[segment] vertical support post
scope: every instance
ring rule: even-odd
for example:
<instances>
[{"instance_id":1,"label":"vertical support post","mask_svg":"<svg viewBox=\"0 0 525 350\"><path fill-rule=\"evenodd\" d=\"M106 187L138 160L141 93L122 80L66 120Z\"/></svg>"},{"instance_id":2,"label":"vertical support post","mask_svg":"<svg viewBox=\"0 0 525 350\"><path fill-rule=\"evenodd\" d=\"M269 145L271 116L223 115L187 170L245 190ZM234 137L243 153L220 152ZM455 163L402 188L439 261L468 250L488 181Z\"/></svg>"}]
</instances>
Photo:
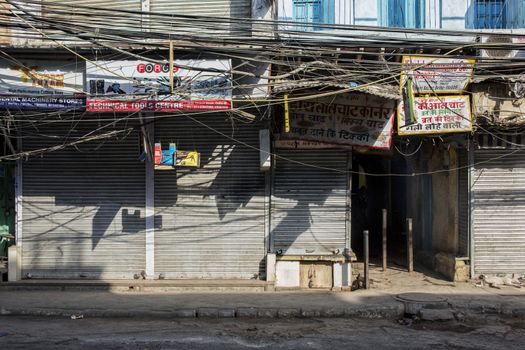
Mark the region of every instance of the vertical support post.
<instances>
[{"instance_id":1,"label":"vertical support post","mask_svg":"<svg viewBox=\"0 0 525 350\"><path fill-rule=\"evenodd\" d=\"M23 235L23 170L23 160L19 158L16 162L15 189L15 244L20 248L20 252L22 253ZM17 138L17 145L18 151L22 151L22 138Z\"/></svg>"},{"instance_id":2,"label":"vertical support post","mask_svg":"<svg viewBox=\"0 0 525 350\"><path fill-rule=\"evenodd\" d=\"M174 61L173 46L173 42L171 39L169 42L169 71L170 89L170 93L173 94L174 90L173 72L174 64L173 59Z\"/></svg>"},{"instance_id":3,"label":"vertical support post","mask_svg":"<svg viewBox=\"0 0 525 350\"><path fill-rule=\"evenodd\" d=\"M155 245L154 238L155 234L154 219L155 214L154 199L154 156L152 153L151 140L153 140L153 124L149 124L142 127L144 148L146 153L145 164L145 226L145 243L146 247L145 258L145 268L146 278L150 279L154 278L155 270L154 262L155 264ZM142 124L144 124L144 120L141 113L138 114Z\"/></svg>"},{"instance_id":4,"label":"vertical support post","mask_svg":"<svg viewBox=\"0 0 525 350\"><path fill-rule=\"evenodd\" d=\"M346 168L347 172L346 176L347 182L346 198L345 221L345 251L344 253L348 260L350 258L352 250L351 243L351 221L352 199L352 164L353 158L351 149L347 154L347 164Z\"/></svg>"},{"instance_id":5,"label":"vertical support post","mask_svg":"<svg viewBox=\"0 0 525 350\"><path fill-rule=\"evenodd\" d=\"M413 272L413 233L412 218L407 218L407 266L408 272Z\"/></svg>"},{"instance_id":6,"label":"vertical support post","mask_svg":"<svg viewBox=\"0 0 525 350\"><path fill-rule=\"evenodd\" d=\"M364 271L365 285L365 289L369 289L369 233L368 229L363 231L364 253Z\"/></svg>"},{"instance_id":7,"label":"vertical support post","mask_svg":"<svg viewBox=\"0 0 525 350\"><path fill-rule=\"evenodd\" d=\"M284 109L285 125L284 129L285 133L289 133L290 131L290 125L289 112L288 95L286 94L284 94Z\"/></svg>"},{"instance_id":8,"label":"vertical support post","mask_svg":"<svg viewBox=\"0 0 525 350\"><path fill-rule=\"evenodd\" d=\"M383 272L386 272L387 268L387 209L382 209L382 268Z\"/></svg>"}]
</instances>

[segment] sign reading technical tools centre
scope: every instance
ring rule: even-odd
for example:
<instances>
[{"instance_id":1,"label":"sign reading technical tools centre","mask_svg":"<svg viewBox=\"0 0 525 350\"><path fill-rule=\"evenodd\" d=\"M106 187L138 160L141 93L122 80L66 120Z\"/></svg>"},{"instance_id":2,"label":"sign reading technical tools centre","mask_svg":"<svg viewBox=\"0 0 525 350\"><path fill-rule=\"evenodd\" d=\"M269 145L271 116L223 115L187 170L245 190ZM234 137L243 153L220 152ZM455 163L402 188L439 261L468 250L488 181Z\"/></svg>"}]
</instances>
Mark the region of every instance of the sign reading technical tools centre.
<instances>
[{"instance_id":1,"label":"sign reading technical tools centre","mask_svg":"<svg viewBox=\"0 0 525 350\"><path fill-rule=\"evenodd\" d=\"M415 107L414 111L416 122L408 125L404 113L404 106L401 101L398 106L398 135L436 134L458 132L467 132L472 130L471 114L470 107L470 100L468 95L459 95L457 96L419 97L414 98Z\"/></svg>"},{"instance_id":2,"label":"sign reading technical tools centre","mask_svg":"<svg viewBox=\"0 0 525 350\"><path fill-rule=\"evenodd\" d=\"M402 61L403 69L402 73L401 86L404 85L409 76L412 78L413 90L415 94L436 93L462 93L467 87L471 80L475 61L470 59L448 58L440 58L413 56L404 56Z\"/></svg>"},{"instance_id":3,"label":"sign reading technical tools centre","mask_svg":"<svg viewBox=\"0 0 525 350\"><path fill-rule=\"evenodd\" d=\"M308 140L334 144L360 146L383 149L390 149L391 143L396 101L361 93L347 93L320 99L291 102L289 106L290 132L283 133L283 137L296 140Z\"/></svg>"},{"instance_id":4,"label":"sign reading technical tools centre","mask_svg":"<svg viewBox=\"0 0 525 350\"><path fill-rule=\"evenodd\" d=\"M0 60L0 108L17 109L82 109L86 105L83 92L84 64L70 61L26 60Z\"/></svg>"},{"instance_id":5,"label":"sign reading technical tools centre","mask_svg":"<svg viewBox=\"0 0 525 350\"><path fill-rule=\"evenodd\" d=\"M125 61L105 61L87 62L86 89L88 93L87 104L87 111L156 111L199 110L226 110L232 107L232 93L231 60L180 60L174 61L173 77L174 83L174 91L172 95L169 78L169 62L154 63L132 60Z\"/></svg>"}]
</instances>

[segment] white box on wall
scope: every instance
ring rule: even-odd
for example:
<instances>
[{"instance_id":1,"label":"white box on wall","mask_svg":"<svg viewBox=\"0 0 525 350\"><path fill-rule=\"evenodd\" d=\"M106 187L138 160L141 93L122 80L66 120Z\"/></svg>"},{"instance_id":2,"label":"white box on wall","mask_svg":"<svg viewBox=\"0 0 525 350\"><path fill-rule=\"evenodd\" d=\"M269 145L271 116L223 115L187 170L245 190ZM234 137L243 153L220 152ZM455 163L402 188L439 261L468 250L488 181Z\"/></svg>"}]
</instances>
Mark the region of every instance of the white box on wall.
<instances>
[{"instance_id":1,"label":"white box on wall","mask_svg":"<svg viewBox=\"0 0 525 350\"><path fill-rule=\"evenodd\" d=\"M276 278L275 287L300 287L300 261L276 261Z\"/></svg>"}]
</instances>

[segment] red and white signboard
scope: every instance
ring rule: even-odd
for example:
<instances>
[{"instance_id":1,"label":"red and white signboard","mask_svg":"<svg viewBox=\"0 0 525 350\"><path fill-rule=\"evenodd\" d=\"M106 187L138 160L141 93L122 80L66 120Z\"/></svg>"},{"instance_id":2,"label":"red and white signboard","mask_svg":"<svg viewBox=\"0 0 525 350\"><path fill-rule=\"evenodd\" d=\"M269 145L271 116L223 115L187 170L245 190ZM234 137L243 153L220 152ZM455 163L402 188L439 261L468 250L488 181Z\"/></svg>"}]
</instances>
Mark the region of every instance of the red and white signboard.
<instances>
[{"instance_id":1,"label":"red and white signboard","mask_svg":"<svg viewBox=\"0 0 525 350\"><path fill-rule=\"evenodd\" d=\"M151 111L164 112L182 110L226 110L232 107L232 93L231 60L174 60L173 78L175 92L171 93L169 77L169 62L154 63L134 60L118 61L104 61L88 62L86 69L86 90L89 94L86 102L88 111Z\"/></svg>"}]
</instances>

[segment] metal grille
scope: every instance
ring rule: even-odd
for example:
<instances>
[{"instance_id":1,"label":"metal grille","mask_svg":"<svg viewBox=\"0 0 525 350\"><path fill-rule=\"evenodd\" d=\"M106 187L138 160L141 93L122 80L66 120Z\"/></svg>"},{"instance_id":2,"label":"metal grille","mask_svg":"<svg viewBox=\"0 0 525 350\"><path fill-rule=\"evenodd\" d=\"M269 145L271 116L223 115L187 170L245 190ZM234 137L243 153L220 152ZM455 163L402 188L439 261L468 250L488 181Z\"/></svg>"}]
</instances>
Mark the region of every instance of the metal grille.
<instances>
[{"instance_id":1,"label":"metal grille","mask_svg":"<svg viewBox=\"0 0 525 350\"><path fill-rule=\"evenodd\" d=\"M197 119L209 127L207 128L184 116L161 120L155 123L155 140L164 144L175 142L179 150L198 150L201 154L201 167L197 169L155 170L155 213L156 217L155 242L155 272L164 274L168 278L253 278L264 272L265 246L264 230L265 202L265 176L259 169L259 124L232 123L225 115L206 115ZM238 141L233 140L209 129L216 130Z\"/></svg>"},{"instance_id":2,"label":"metal grille","mask_svg":"<svg viewBox=\"0 0 525 350\"><path fill-rule=\"evenodd\" d=\"M474 243L474 274L519 273L525 272L525 232L523 228L525 224L525 152L521 151L511 154L512 150L475 150L474 155L474 167L472 175L472 231Z\"/></svg>"},{"instance_id":3,"label":"metal grille","mask_svg":"<svg viewBox=\"0 0 525 350\"><path fill-rule=\"evenodd\" d=\"M271 235L275 252L281 250L284 255L309 254L332 254L337 248L342 253L345 247L347 216L347 184L348 180L347 165L347 151L337 150L279 150L276 163L271 206L272 215L271 219L272 225ZM322 168L338 169L340 172L320 169ZM311 164L317 166L314 168L300 163Z\"/></svg>"},{"instance_id":4,"label":"metal grille","mask_svg":"<svg viewBox=\"0 0 525 350\"><path fill-rule=\"evenodd\" d=\"M134 132L125 138L94 141L35 157L23 162L22 201L22 268L24 275L29 273L35 278L133 278L134 273L140 273L145 267L144 205L145 201L144 164L138 160L139 152L139 136ZM73 140L109 122L103 117L99 123L84 122L78 123L52 123L47 126L39 126L39 134L59 136L55 138L35 136L23 139L23 149L28 150L60 144L66 139Z\"/></svg>"},{"instance_id":5,"label":"metal grille","mask_svg":"<svg viewBox=\"0 0 525 350\"><path fill-rule=\"evenodd\" d=\"M458 243L458 250L457 255L460 257L469 257L469 222L470 218L469 197L469 184L468 151L465 149L458 149L458 165L460 169L458 171L458 204L459 208L458 227L459 236Z\"/></svg>"}]
</instances>

